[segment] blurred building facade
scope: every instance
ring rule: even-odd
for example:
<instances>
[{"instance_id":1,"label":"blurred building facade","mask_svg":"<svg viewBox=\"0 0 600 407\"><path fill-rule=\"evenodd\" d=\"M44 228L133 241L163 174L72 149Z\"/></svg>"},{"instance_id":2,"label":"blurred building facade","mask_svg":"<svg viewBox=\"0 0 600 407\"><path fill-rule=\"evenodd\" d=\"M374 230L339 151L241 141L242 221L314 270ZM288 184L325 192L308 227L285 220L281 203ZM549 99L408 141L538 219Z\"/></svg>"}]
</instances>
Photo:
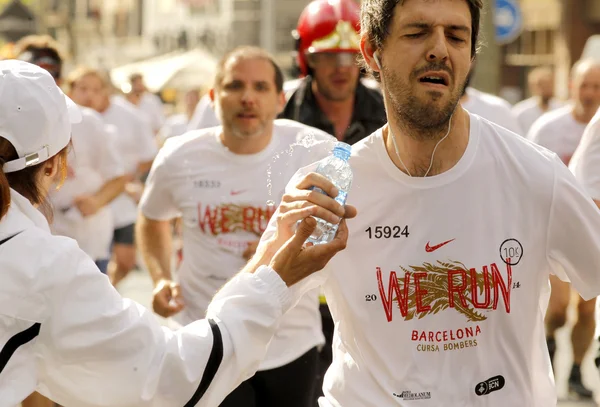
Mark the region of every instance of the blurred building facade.
<instances>
[{"instance_id":1,"label":"blurred building facade","mask_svg":"<svg viewBox=\"0 0 600 407\"><path fill-rule=\"evenodd\" d=\"M600 0L520 0L523 15L524 25L522 34L516 40L510 44L500 47L501 63L497 90L503 89L527 90L526 78L529 71L535 66L544 65L553 67L556 73L556 91L559 97L568 98L568 81L570 68L581 56L587 40L591 35L600 34ZM529 94L525 93L520 96L525 99Z\"/></svg>"},{"instance_id":2,"label":"blurred building facade","mask_svg":"<svg viewBox=\"0 0 600 407\"><path fill-rule=\"evenodd\" d=\"M295 43L290 33L296 26L300 13L310 0L0 0L0 38L11 42L17 34L14 29L7 35L8 27L22 28L21 35L28 31L46 32L58 39L71 56L71 64L84 63L108 69L155 57L199 48L219 58L225 51L239 45L258 45L272 52L286 72L291 66ZM547 65L555 67L558 96L568 97L568 72L573 63L580 57L589 35L600 34L600 0L519 0L524 20L522 34L509 45L497 45L494 40L493 0L486 0L483 33L484 45L475 71L474 86L486 91L503 95L513 102L526 96L526 76L534 66ZM23 5L38 17L33 21L18 10ZM19 16L2 19L2 13L9 7Z\"/></svg>"},{"instance_id":3,"label":"blurred building facade","mask_svg":"<svg viewBox=\"0 0 600 407\"><path fill-rule=\"evenodd\" d=\"M167 52L182 48L186 49L199 46L219 56L227 50L239 45L258 45L273 53L286 69L291 63L290 53L294 50L294 41L290 33L296 26L299 15L310 0L146 0L144 12L144 35L151 38L159 50Z\"/></svg>"},{"instance_id":4,"label":"blurred building facade","mask_svg":"<svg viewBox=\"0 0 600 407\"><path fill-rule=\"evenodd\" d=\"M295 28L300 12L310 0L0 0L0 11L11 2L17 2L33 9L38 16L36 30L52 35L67 49L73 64L84 63L107 69L159 55L199 47L217 56L238 45L259 45L272 52L285 67L291 65L294 42L290 32Z\"/></svg>"}]
</instances>

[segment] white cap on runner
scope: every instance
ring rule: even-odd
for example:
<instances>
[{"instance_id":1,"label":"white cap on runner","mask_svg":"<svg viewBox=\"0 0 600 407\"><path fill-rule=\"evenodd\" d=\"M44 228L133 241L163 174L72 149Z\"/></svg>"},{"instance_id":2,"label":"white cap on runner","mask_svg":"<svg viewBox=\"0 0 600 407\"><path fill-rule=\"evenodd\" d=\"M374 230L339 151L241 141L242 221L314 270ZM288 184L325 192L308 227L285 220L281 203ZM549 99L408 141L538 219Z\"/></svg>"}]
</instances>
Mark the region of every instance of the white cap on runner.
<instances>
[{"instance_id":1,"label":"white cap on runner","mask_svg":"<svg viewBox=\"0 0 600 407\"><path fill-rule=\"evenodd\" d=\"M29 63L17 60L5 60L0 62L0 136L8 140L15 148L19 158L5 163L3 169L5 173L14 172L43 162L52 157L68 145L71 138L71 124L80 122L82 118L79 107L62 92L55 82L54 78L44 69Z\"/></svg>"}]
</instances>

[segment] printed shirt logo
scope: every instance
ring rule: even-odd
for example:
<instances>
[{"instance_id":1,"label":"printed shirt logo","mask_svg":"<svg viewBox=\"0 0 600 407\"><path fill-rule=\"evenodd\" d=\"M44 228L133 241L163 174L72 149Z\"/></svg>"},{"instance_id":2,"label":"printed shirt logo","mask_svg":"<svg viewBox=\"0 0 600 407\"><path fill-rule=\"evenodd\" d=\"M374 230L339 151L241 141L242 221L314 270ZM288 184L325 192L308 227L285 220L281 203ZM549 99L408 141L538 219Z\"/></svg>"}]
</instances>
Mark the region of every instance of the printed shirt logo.
<instances>
[{"instance_id":1,"label":"printed shirt logo","mask_svg":"<svg viewBox=\"0 0 600 407\"><path fill-rule=\"evenodd\" d=\"M427 243L425 247L426 252L432 252L455 240L456 239L452 239L450 240L449 240L434 246L430 246L430 242Z\"/></svg>"},{"instance_id":2,"label":"printed shirt logo","mask_svg":"<svg viewBox=\"0 0 600 407\"><path fill-rule=\"evenodd\" d=\"M387 292L383 282L381 267L377 267L376 272L380 296L388 322L392 322L394 311L394 302L398 306L401 316L407 321L416 317L420 319L432 314L437 314L451 309L463 315L467 322L477 322L486 320L488 316L476 310L495 310L499 308L499 301L502 296L506 312L510 314L510 297L512 282L512 269L510 264L505 264L507 277L503 277L496 263L483 266L480 273L474 268L468 268L460 262L456 261L444 262L438 261L434 263L425 263L421 266L410 266L411 271L401 266L405 276L398 278L395 271L390 271Z\"/></svg>"},{"instance_id":3,"label":"printed shirt logo","mask_svg":"<svg viewBox=\"0 0 600 407\"><path fill-rule=\"evenodd\" d=\"M393 393L393 396L406 401L411 400L418 400L431 399L431 392L422 392L414 393L410 391L403 391L400 393Z\"/></svg>"},{"instance_id":4,"label":"printed shirt logo","mask_svg":"<svg viewBox=\"0 0 600 407\"><path fill-rule=\"evenodd\" d=\"M232 196L239 195L247 191L245 190L232 190L230 193Z\"/></svg>"},{"instance_id":5,"label":"printed shirt logo","mask_svg":"<svg viewBox=\"0 0 600 407\"><path fill-rule=\"evenodd\" d=\"M246 231L254 233L258 236L262 235L266 228L269 220L275 211L275 207L267 205L263 207L247 205L232 204L206 205L198 203L198 225L203 232L216 236L218 235L240 231Z\"/></svg>"},{"instance_id":6,"label":"printed shirt logo","mask_svg":"<svg viewBox=\"0 0 600 407\"><path fill-rule=\"evenodd\" d=\"M495 391L501 390L505 384L505 380L503 376L499 375L477 384L475 388L475 393L479 396L483 396Z\"/></svg>"}]
</instances>

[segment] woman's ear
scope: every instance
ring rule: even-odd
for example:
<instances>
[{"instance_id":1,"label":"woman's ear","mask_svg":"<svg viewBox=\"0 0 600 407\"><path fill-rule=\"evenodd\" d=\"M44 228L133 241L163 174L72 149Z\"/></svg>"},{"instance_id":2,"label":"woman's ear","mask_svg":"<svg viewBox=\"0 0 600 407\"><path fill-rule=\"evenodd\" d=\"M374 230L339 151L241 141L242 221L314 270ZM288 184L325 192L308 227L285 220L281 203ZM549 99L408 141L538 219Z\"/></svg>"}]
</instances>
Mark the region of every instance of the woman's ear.
<instances>
[{"instance_id":1,"label":"woman's ear","mask_svg":"<svg viewBox=\"0 0 600 407\"><path fill-rule=\"evenodd\" d=\"M58 154L44 162L43 171L45 176L51 177L53 178L59 173L60 169L60 154Z\"/></svg>"}]
</instances>

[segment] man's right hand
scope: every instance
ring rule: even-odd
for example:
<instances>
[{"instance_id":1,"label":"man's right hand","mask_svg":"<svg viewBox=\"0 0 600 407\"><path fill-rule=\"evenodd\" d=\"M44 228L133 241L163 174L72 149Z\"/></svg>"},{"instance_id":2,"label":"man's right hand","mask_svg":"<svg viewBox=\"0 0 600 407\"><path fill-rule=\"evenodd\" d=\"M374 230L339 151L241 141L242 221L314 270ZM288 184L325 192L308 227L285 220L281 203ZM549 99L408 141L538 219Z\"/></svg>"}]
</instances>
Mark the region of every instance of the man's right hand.
<instances>
[{"instance_id":1,"label":"man's right hand","mask_svg":"<svg viewBox=\"0 0 600 407\"><path fill-rule=\"evenodd\" d=\"M181 290L179 284L172 281L163 279L158 282L153 291L153 300L152 305L155 313L165 318L168 318L180 312L184 307L183 299L181 294Z\"/></svg>"}]
</instances>

